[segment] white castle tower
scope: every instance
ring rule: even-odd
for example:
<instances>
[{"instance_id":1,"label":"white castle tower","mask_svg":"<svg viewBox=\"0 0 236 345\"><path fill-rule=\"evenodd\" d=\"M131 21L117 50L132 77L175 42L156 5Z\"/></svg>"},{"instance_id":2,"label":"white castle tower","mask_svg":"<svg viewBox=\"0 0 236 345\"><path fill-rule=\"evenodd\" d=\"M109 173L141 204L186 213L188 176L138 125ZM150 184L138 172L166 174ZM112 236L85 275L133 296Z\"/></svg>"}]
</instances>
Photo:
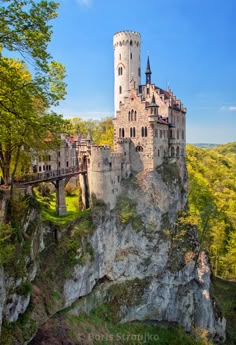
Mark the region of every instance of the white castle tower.
<instances>
[{"instance_id":1,"label":"white castle tower","mask_svg":"<svg viewBox=\"0 0 236 345\"><path fill-rule=\"evenodd\" d=\"M134 79L136 89L141 83L140 52L141 39L141 35L137 32L131 31L122 31L117 33L113 35L114 58L114 90L115 110L115 114L119 110L120 102L122 103L125 97L127 97L131 79Z\"/></svg>"}]
</instances>

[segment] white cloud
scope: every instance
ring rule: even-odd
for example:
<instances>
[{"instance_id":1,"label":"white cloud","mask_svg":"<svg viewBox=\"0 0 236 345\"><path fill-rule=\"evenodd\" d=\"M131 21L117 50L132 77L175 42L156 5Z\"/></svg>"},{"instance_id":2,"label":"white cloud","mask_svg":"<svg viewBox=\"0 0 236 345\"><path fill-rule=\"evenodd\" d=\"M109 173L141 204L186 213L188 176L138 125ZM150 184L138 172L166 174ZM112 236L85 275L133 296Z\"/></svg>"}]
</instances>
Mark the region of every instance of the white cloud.
<instances>
[{"instance_id":1,"label":"white cloud","mask_svg":"<svg viewBox=\"0 0 236 345\"><path fill-rule=\"evenodd\" d=\"M236 106L229 106L225 107L227 106L223 106L219 109L222 111L236 111Z\"/></svg>"},{"instance_id":2,"label":"white cloud","mask_svg":"<svg viewBox=\"0 0 236 345\"><path fill-rule=\"evenodd\" d=\"M230 111L236 111L236 106L229 106L228 109Z\"/></svg>"},{"instance_id":3,"label":"white cloud","mask_svg":"<svg viewBox=\"0 0 236 345\"><path fill-rule=\"evenodd\" d=\"M90 8L92 5L92 0L77 0L77 2L81 7L85 7Z\"/></svg>"},{"instance_id":4,"label":"white cloud","mask_svg":"<svg viewBox=\"0 0 236 345\"><path fill-rule=\"evenodd\" d=\"M91 112L83 111L77 111L73 109L59 108L55 109L54 109L58 114L62 114L64 118L68 119L71 118L75 117L79 117L83 119L91 119L98 120L103 119L107 117L113 117L114 115L112 111L89 111Z\"/></svg>"}]
</instances>

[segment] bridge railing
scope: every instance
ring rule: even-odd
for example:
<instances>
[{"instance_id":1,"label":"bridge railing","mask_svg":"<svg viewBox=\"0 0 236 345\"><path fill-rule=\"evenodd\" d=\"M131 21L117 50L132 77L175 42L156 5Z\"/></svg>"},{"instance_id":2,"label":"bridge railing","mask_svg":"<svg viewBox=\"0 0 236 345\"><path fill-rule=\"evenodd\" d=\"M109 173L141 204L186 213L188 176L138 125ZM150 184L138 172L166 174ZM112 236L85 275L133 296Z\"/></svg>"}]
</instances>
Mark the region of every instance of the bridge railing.
<instances>
[{"instance_id":1,"label":"bridge railing","mask_svg":"<svg viewBox=\"0 0 236 345\"><path fill-rule=\"evenodd\" d=\"M14 179L14 183L17 184L24 183L28 183L36 181L42 181L51 180L65 176L72 174L72 175L78 173L84 172L88 169L85 165L81 165L81 166L66 168L62 168L54 170L41 172L22 176Z\"/></svg>"}]
</instances>

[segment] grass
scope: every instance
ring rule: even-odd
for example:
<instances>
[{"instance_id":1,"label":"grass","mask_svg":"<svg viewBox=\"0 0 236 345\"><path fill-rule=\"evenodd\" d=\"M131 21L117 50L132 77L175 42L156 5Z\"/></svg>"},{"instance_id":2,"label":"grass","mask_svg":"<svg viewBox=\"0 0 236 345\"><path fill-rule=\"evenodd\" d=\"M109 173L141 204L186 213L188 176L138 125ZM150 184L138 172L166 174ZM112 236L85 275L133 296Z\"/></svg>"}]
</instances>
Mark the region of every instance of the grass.
<instances>
[{"instance_id":1,"label":"grass","mask_svg":"<svg viewBox=\"0 0 236 345\"><path fill-rule=\"evenodd\" d=\"M63 316L68 327L70 329L71 341L78 341L79 339L90 340L92 344L99 345L110 345L114 344L119 345L142 345L140 344L153 345L157 344L160 345L203 345L202 341L196 339L188 335L181 329L177 327L168 327L170 328L159 327L155 324L134 321L124 324L115 324L113 321L109 305L105 304L92 311L89 315L83 314L77 317L70 314L69 312Z\"/></svg>"},{"instance_id":2,"label":"grass","mask_svg":"<svg viewBox=\"0 0 236 345\"><path fill-rule=\"evenodd\" d=\"M46 197L43 197L37 189L38 188L34 188L34 196L41 206L42 212L41 212L43 220L52 222L53 223L57 225L64 225L77 219L83 212L79 210L79 197L77 192L76 195L69 196L66 196L67 215L65 216L58 216L56 210L56 193L53 193Z\"/></svg>"}]
</instances>

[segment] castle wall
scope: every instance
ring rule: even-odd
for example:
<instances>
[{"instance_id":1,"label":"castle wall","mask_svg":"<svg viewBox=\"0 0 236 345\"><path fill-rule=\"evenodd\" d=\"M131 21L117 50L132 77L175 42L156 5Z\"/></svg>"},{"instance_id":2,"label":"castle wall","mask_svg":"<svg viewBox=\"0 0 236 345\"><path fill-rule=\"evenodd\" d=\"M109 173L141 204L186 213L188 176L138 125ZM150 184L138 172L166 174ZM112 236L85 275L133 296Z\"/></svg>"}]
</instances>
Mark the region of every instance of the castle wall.
<instances>
[{"instance_id":1,"label":"castle wall","mask_svg":"<svg viewBox=\"0 0 236 345\"><path fill-rule=\"evenodd\" d=\"M106 203L110 205L111 210L115 206L117 197L120 193L120 185L122 177L122 153L112 153L108 147L98 146L94 146L91 148L90 163L88 169L88 178L90 190L90 197L93 198L93 194L98 200L102 200Z\"/></svg>"}]
</instances>

